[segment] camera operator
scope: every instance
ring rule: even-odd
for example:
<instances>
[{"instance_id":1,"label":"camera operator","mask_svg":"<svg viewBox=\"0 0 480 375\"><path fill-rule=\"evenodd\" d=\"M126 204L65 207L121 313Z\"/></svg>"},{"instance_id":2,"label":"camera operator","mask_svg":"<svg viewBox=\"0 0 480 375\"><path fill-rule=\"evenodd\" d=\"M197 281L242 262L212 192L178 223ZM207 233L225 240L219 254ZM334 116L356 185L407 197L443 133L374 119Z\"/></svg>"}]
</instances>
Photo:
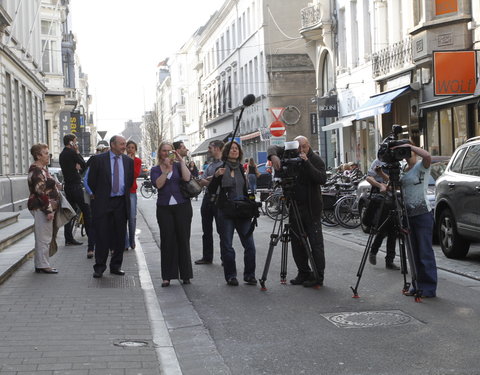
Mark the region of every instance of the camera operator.
<instances>
[{"instance_id":1,"label":"camera operator","mask_svg":"<svg viewBox=\"0 0 480 375\"><path fill-rule=\"evenodd\" d=\"M422 291L422 298L436 297L437 277L437 272L435 256L432 246L432 242L433 226L434 222L432 210L426 195L430 173L431 155L425 150L412 144L404 144L391 148L407 147L411 147L411 156L405 159L407 163L400 180L403 191L404 200L410 227L410 235L415 266L417 273L417 288ZM413 288L405 295L415 295L417 291ZM417 161L417 156L421 157L422 161Z\"/></svg>"},{"instance_id":2,"label":"camera operator","mask_svg":"<svg viewBox=\"0 0 480 375\"><path fill-rule=\"evenodd\" d=\"M302 284L306 287L323 286L325 262L323 237L321 221L321 215L323 206L320 186L326 182L326 171L324 162L311 148L308 139L303 136L299 136L294 139L299 143L298 151L299 157L302 161L299 167L299 171L293 183L293 198L298 205L300 216L297 220L301 220L308 238L319 279L315 279L308 262L309 257L299 237L293 234L291 235L292 253L298 269L298 273L296 277L290 281L291 284L298 285ZM268 150L268 157L272 162L273 167L276 171L280 171L282 166L281 160L284 156L285 148L277 146L271 146ZM293 233L299 234L299 230L291 212L289 218Z\"/></svg>"},{"instance_id":3,"label":"camera operator","mask_svg":"<svg viewBox=\"0 0 480 375\"><path fill-rule=\"evenodd\" d=\"M381 226L380 230L376 235L372 243L371 249L369 257L369 261L372 265L376 265L376 256L381 245L385 237L387 237L387 241L385 263L387 269L399 270L399 267L393 263L395 256L395 251L396 235L392 217L388 217L385 223L381 217L377 225ZM369 182L372 187L371 194L380 194L378 193L387 194L389 177L383 168L386 164L375 158L367 174L366 182Z\"/></svg>"}]
</instances>

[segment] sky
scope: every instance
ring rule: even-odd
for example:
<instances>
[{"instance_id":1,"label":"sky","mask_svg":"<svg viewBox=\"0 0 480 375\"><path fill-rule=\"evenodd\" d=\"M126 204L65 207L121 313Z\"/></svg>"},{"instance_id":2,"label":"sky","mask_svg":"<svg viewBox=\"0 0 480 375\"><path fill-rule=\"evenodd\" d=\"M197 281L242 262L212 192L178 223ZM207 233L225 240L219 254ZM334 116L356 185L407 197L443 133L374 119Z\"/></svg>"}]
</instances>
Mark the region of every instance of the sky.
<instances>
[{"instance_id":1,"label":"sky","mask_svg":"<svg viewBox=\"0 0 480 375\"><path fill-rule=\"evenodd\" d=\"M88 77L90 93L94 98L90 110L94 112L94 120L98 131L107 130L107 138L122 131L127 120L140 121L144 112L154 108L157 64L180 49L185 42L222 6L225 0L135 0L71 0L72 30L77 39L77 52L82 70Z\"/></svg>"}]
</instances>

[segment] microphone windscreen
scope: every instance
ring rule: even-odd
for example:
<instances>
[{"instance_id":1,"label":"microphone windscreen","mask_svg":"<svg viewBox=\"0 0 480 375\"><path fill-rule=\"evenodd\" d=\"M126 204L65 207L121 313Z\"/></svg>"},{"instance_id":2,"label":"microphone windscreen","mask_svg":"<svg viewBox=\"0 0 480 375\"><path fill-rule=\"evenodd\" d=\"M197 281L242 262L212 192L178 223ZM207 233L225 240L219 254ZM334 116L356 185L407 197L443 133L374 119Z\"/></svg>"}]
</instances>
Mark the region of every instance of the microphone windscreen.
<instances>
[{"instance_id":1,"label":"microphone windscreen","mask_svg":"<svg viewBox=\"0 0 480 375\"><path fill-rule=\"evenodd\" d=\"M254 103L256 98L255 97L253 94L249 94L245 96L243 100L243 105L245 106L249 106L253 104Z\"/></svg>"}]
</instances>

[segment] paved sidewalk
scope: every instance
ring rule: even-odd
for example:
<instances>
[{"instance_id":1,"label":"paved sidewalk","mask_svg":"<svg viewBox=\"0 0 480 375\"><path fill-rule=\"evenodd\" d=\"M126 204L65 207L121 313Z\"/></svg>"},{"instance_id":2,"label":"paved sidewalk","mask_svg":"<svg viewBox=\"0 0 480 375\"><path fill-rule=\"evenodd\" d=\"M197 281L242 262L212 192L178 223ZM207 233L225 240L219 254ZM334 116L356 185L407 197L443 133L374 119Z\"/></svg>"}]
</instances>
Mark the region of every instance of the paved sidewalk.
<instances>
[{"instance_id":1,"label":"paved sidewalk","mask_svg":"<svg viewBox=\"0 0 480 375\"><path fill-rule=\"evenodd\" d=\"M0 371L1 375L14 374L123 374L160 374L159 363L152 339L152 332L143 291L140 284L136 254L133 250L125 253L123 268L126 272L126 277L111 275L107 271L102 279L94 279L92 267L94 260L86 258L86 245L71 247L63 247L63 234L59 233L57 239L59 246L57 254L51 258L52 265L60 270L58 275L38 274L34 272L33 259L29 260L9 279L0 288ZM144 347L125 347L115 346L123 340L137 340L148 344Z\"/></svg>"}]
</instances>

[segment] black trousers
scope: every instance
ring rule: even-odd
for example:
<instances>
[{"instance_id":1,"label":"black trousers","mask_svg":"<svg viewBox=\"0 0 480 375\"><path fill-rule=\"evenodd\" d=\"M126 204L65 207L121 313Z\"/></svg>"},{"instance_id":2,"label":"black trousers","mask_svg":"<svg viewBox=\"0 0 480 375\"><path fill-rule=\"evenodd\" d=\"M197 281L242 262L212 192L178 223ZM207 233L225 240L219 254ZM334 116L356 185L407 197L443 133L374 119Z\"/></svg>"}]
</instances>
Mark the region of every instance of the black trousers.
<instances>
[{"instance_id":1,"label":"black trousers","mask_svg":"<svg viewBox=\"0 0 480 375\"><path fill-rule=\"evenodd\" d=\"M323 282L324 276L325 262L324 245L321 218L316 218L312 219L308 213L309 211L308 207L299 206L300 219L302 223L311 248L314 262L319 275L319 281ZM293 211L290 209L289 218L291 226L291 238L292 254L298 269L298 275L305 278L310 276L312 271L309 265L309 259L307 250L303 245L299 237L300 231L293 215Z\"/></svg>"},{"instance_id":2,"label":"black trousers","mask_svg":"<svg viewBox=\"0 0 480 375\"><path fill-rule=\"evenodd\" d=\"M386 255L385 259L386 263L392 263L396 255L395 250L395 246L397 238L394 227L392 218L388 218L385 223L378 223L382 226L380 231L376 234L371 247L371 254L376 255L383 242L384 238L387 237Z\"/></svg>"},{"instance_id":3,"label":"black trousers","mask_svg":"<svg viewBox=\"0 0 480 375\"><path fill-rule=\"evenodd\" d=\"M201 215L203 235L202 236L203 254L202 259L209 261L213 261L214 250L213 227L213 222L215 221L216 230L218 234L217 212L217 208L214 203L210 201L211 199L211 195L206 193L202 201L201 210Z\"/></svg>"},{"instance_id":4,"label":"black trousers","mask_svg":"<svg viewBox=\"0 0 480 375\"><path fill-rule=\"evenodd\" d=\"M84 197L83 187L79 183L74 185L65 185L64 189L66 197L68 201L74 210L80 209L83 214L85 228L88 238L88 250L95 248L95 242L93 237L90 233L91 223L91 213L90 206L85 202ZM73 222L71 221L64 225L64 234L66 242L70 242L74 240L72 233L73 226Z\"/></svg>"},{"instance_id":5,"label":"black trousers","mask_svg":"<svg viewBox=\"0 0 480 375\"><path fill-rule=\"evenodd\" d=\"M113 251L110 261L110 270L117 270L121 269L125 244L127 217L127 212L125 196L109 198L107 212L102 215L95 215L96 237L95 259L96 261L94 268L95 272L103 273L106 269L106 265L110 249Z\"/></svg>"},{"instance_id":6,"label":"black trousers","mask_svg":"<svg viewBox=\"0 0 480 375\"><path fill-rule=\"evenodd\" d=\"M179 278L183 280L193 278L193 273L191 260L190 245L191 222L193 213L190 200L182 204L161 206L157 205L156 216L160 231L160 237L161 243L160 247L161 257L161 272L163 280L170 280Z\"/></svg>"}]
</instances>

